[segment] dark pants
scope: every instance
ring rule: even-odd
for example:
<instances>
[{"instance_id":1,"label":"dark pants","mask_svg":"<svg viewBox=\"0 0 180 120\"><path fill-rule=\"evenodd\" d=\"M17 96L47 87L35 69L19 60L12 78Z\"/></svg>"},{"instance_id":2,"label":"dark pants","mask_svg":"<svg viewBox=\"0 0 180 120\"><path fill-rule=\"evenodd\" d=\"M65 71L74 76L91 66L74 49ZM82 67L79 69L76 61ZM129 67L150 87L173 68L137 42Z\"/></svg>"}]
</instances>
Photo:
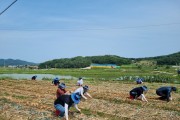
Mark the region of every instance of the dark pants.
<instances>
[{"instance_id":1,"label":"dark pants","mask_svg":"<svg viewBox=\"0 0 180 120\"><path fill-rule=\"evenodd\" d=\"M130 92L130 96L134 98L132 99L136 99L138 97L137 92Z\"/></svg>"},{"instance_id":2,"label":"dark pants","mask_svg":"<svg viewBox=\"0 0 180 120\"><path fill-rule=\"evenodd\" d=\"M156 93L157 95L165 97L167 95L164 94L160 91L156 91Z\"/></svg>"},{"instance_id":3,"label":"dark pants","mask_svg":"<svg viewBox=\"0 0 180 120\"><path fill-rule=\"evenodd\" d=\"M161 93L163 92L157 91L156 90L156 94L160 96L159 99L161 100L165 100L169 101L169 99L166 94Z\"/></svg>"},{"instance_id":4,"label":"dark pants","mask_svg":"<svg viewBox=\"0 0 180 120\"><path fill-rule=\"evenodd\" d=\"M57 109L55 110L57 110L61 113L60 114L59 116L63 117L65 113L65 108L61 105L59 104L57 104L53 106Z\"/></svg>"}]
</instances>

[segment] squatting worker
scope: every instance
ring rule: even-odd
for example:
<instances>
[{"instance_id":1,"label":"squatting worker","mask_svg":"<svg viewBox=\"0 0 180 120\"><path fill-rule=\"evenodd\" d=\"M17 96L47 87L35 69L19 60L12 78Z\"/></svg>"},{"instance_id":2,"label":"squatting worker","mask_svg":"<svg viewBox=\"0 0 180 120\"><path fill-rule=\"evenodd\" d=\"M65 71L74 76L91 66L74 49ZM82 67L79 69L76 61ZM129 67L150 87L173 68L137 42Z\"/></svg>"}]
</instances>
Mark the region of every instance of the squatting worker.
<instances>
[{"instance_id":1,"label":"squatting worker","mask_svg":"<svg viewBox=\"0 0 180 120\"><path fill-rule=\"evenodd\" d=\"M144 101L148 102L146 98L143 93L146 93L148 90L147 86L140 86L142 87L137 87L131 90L130 93L130 98L134 100L137 99L142 99L140 100Z\"/></svg>"},{"instance_id":2,"label":"squatting worker","mask_svg":"<svg viewBox=\"0 0 180 120\"><path fill-rule=\"evenodd\" d=\"M77 111L78 110L80 112L82 111L78 108L77 104L80 102L81 96L78 94L73 93L70 95L63 95L59 97L54 101L54 105L55 109L59 111L60 112L59 116L62 117L64 117L65 114L65 119L68 120L68 111L73 104Z\"/></svg>"},{"instance_id":3,"label":"squatting worker","mask_svg":"<svg viewBox=\"0 0 180 120\"><path fill-rule=\"evenodd\" d=\"M77 82L77 86L82 86L83 84L83 78L80 77Z\"/></svg>"},{"instance_id":4,"label":"squatting worker","mask_svg":"<svg viewBox=\"0 0 180 120\"><path fill-rule=\"evenodd\" d=\"M36 74L35 76L34 76L30 79L35 80L36 80L37 76Z\"/></svg>"},{"instance_id":5,"label":"squatting worker","mask_svg":"<svg viewBox=\"0 0 180 120\"><path fill-rule=\"evenodd\" d=\"M84 95L86 95L90 98L92 98L92 96L88 93L89 87L86 85L82 87L83 86L81 86L73 92L75 93L79 93L86 101L87 97Z\"/></svg>"},{"instance_id":6,"label":"squatting worker","mask_svg":"<svg viewBox=\"0 0 180 120\"><path fill-rule=\"evenodd\" d=\"M52 80L52 84L54 84L56 86L60 84L60 81L58 77L57 77Z\"/></svg>"},{"instance_id":7,"label":"squatting worker","mask_svg":"<svg viewBox=\"0 0 180 120\"><path fill-rule=\"evenodd\" d=\"M56 90L56 95L57 99L58 97L67 93L66 88L65 90L66 86L65 83L61 83L58 87L57 92Z\"/></svg>"},{"instance_id":8,"label":"squatting worker","mask_svg":"<svg viewBox=\"0 0 180 120\"><path fill-rule=\"evenodd\" d=\"M176 87L168 86L163 86L165 87L161 87L156 90L156 94L162 97L159 98L162 100L166 100L168 103L171 99L172 101L171 93L172 91L176 91L178 89Z\"/></svg>"}]
</instances>

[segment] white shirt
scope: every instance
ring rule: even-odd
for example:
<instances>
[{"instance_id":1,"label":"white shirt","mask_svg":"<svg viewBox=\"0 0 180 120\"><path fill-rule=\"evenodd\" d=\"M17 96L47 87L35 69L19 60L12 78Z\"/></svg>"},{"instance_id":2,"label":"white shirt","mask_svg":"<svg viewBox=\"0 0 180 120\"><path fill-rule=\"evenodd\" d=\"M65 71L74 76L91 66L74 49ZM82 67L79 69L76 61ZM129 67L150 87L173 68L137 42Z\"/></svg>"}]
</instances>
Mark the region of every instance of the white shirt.
<instances>
[{"instance_id":1,"label":"white shirt","mask_svg":"<svg viewBox=\"0 0 180 120\"><path fill-rule=\"evenodd\" d=\"M83 79L81 79L77 81L77 85L78 85L82 86L83 84Z\"/></svg>"},{"instance_id":2,"label":"white shirt","mask_svg":"<svg viewBox=\"0 0 180 120\"><path fill-rule=\"evenodd\" d=\"M74 91L74 93L78 93L82 95L81 96L85 99L87 99L83 94L84 90L83 87L80 87Z\"/></svg>"}]
</instances>

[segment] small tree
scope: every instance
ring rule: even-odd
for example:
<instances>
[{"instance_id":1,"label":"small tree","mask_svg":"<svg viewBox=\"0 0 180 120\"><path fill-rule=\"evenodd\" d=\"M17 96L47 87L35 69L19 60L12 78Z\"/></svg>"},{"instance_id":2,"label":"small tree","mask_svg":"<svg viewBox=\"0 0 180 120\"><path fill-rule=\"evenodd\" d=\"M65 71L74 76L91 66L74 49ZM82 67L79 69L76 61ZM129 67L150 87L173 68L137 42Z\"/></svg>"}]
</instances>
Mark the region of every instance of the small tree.
<instances>
[{"instance_id":1,"label":"small tree","mask_svg":"<svg viewBox=\"0 0 180 120\"><path fill-rule=\"evenodd\" d=\"M142 69L142 65L138 65L138 69Z\"/></svg>"}]
</instances>

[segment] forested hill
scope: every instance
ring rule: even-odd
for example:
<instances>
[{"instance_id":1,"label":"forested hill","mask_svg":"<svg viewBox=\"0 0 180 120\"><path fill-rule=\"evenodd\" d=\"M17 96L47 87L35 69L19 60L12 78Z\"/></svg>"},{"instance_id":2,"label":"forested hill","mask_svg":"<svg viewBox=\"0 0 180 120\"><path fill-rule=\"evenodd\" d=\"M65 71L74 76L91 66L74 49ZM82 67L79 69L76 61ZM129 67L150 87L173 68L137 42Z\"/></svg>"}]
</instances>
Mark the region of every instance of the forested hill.
<instances>
[{"instance_id":1,"label":"forested hill","mask_svg":"<svg viewBox=\"0 0 180 120\"><path fill-rule=\"evenodd\" d=\"M91 65L91 63L104 64L115 64L121 66L119 65L130 64L135 62L144 61L154 61L158 64L156 65L180 65L180 52L176 52L178 53L175 53L167 55L153 57L137 58L127 58L121 57L114 55L95 56L87 56L85 57L79 56L72 58L68 58L56 59L39 64L39 68L80 68L87 67ZM37 65L37 63L34 63L21 60L17 59L0 59L0 66L17 65Z\"/></svg>"},{"instance_id":2,"label":"forested hill","mask_svg":"<svg viewBox=\"0 0 180 120\"><path fill-rule=\"evenodd\" d=\"M0 59L0 66L6 66L13 65L11 66L24 65L38 65L35 63L29 62L17 59Z\"/></svg>"},{"instance_id":3,"label":"forested hill","mask_svg":"<svg viewBox=\"0 0 180 120\"><path fill-rule=\"evenodd\" d=\"M178 53L169 54L169 55L160 56L152 57L140 58L134 59L138 61L145 60L153 60L157 62L157 65L177 65L178 64L179 66L180 62L180 52L176 52Z\"/></svg>"},{"instance_id":4,"label":"forested hill","mask_svg":"<svg viewBox=\"0 0 180 120\"><path fill-rule=\"evenodd\" d=\"M138 58L127 58L121 57L114 55L95 56L89 56L85 57L79 56L72 58L68 58L56 59L39 64L39 68L80 68L87 67L91 65L91 63L106 64L115 64L121 66L119 65L131 64L132 62L136 62L144 60L148 61L156 61L157 65L173 65L180 64L180 52L178 52L173 54L167 55L154 57Z\"/></svg>"},{"instance_id":5,"label":"forested hill","mask_svg":"<svg viewBox=\"0 0 180 120\"><path fill-rule=\"evenodd\" d=\"M102 56L91 56L85 57L79 56L72 58L55 59L55 60L45 62L40 64L39 67L40 68L80 68L87 67L91 65L91 63L106 64L117 64L115 65L130 64L131 62L131 60L126 58L121 57L113 55L106 55Z\"/></svg>"},{"instance_id":6,"label":"forested hill","mask_svg":"<svg viewBox=\"0 0 180 120\"><path fill-rule=\"evenodd\" d=\"M180 52L176 52L178 53L175 53L167 55L153 57L137 58L127 58L121 57L114 55L95 56L87 56L85 57L79 56L72 58L68 58L56 59L39 64L39 68L80 68L87 67L91 65L91 63L104 64L115 64L119 66L121 65L130 64L135 62L144 61L154 61L158 64L156 65L180 65ZM21 60L17 59L0 59L0 66L17 65L37 65L37 63L34 63Z\"/></svg>"}]
</instances>

